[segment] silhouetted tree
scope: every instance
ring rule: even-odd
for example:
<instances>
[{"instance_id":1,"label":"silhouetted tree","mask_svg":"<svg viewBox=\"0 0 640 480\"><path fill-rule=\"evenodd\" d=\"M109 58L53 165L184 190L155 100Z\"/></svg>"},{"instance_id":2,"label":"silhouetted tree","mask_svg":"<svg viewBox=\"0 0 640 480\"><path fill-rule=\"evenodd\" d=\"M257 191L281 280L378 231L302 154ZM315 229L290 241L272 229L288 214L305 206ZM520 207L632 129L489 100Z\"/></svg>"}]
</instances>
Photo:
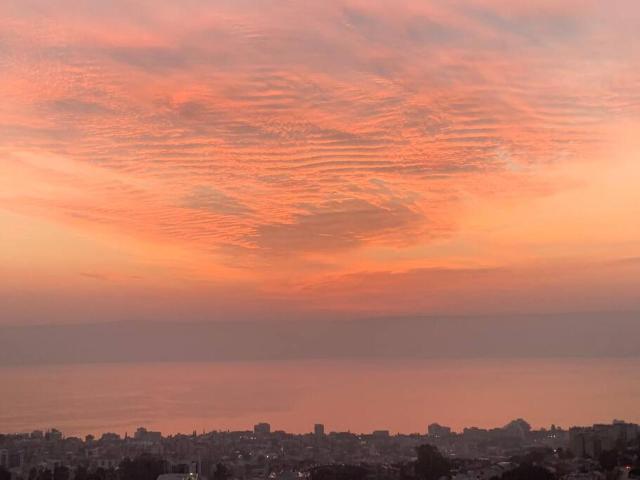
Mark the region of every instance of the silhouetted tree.
<instances>
[{"instance_id":1,"label":"silhouetted tree","mask_svg":"<svg viewBox=\"0 0 640 480\"><path fill-rule=\"evenodd\" d=\"M89 476L88 469L84 466L79 466L75 469L74 476L74 480L88 480Z\"/></svg>"},{"instance_id":2,"label":"silhouetted tree","mask_svg":"<svg viewBox=\"0 0 640 480\"><path fill-rule=\"evenodd\" d=\"M69 480L70 476L70 471L68 467L61 465L62 466L57 466L54 468L53 475L53 480Z\"/></svg>"},{"instance_id":3,"label":"silhouetted tree","mask_svg":"<svg viewBox=\"0 0 640 480\"><path fill-rule=\"evenodd\" d=\"M353 465L328 465L326 466L317 467L311 470L311 480L364 480L367 476L367 471L364 467Z\"/></svg>"},{"instance_id":4,"label":"silhouetted tree","mask_svg":"<svg viewBox=\"0 0 640 480\"><path fill-rule=\"evenodd\" d=\"M507 472L502 475L502 480L555 480L555 475L544 467L528 464L522 464L516 468Z\"/></svg>"},{"instance_id":5,"label":"silhouetted tree","mask_svg":"<svg viewBox=\"0 0 640 480\"><path fill-rule=\"evenodd\" d=\"M112 468L106 469L99 467L94 471L87 474L86 480L122 480L122 472L120 476L119 476L117 471Z\"/></svg>"},{"instance_id":6,"label":"silhouetted tree","mask_svg":"<svg viewBox=\"0 0 640 480\"><path fill-rule=\"evenodd\" d=\"M229 469L222 463L217 463L216 468L213 476L213 480L226 480L231 477L231 473Z\"/></svg>"},{"instance_id":7,"label":"silhouetted tree","mask_svg":"<svg viewBox=\"0 0 640 480\"><path fill-rule=\"evenodd\" d=\"M53 480L53 476L51 470L47 469L44 469L40 471L39 470L37 480Z\"/></svg>"},{"instance_id":8,"label":"silhouetted tree","mask_svg":"<svg viewBox=\"0 0 640 480\"><path fill-rule=\"evenodd\" d=\"M120 480L156 480L160 474L165 473L166 467L165 462L161 459L152 455L142 455L132 460L127 458L121 462L119 471L120 475Z\"/></svg>"},{"instance_id":9,"label":"silhouetted tree","mask_svg":"<svg viewBox=\"0 0 640 480\"><path fill-rule=\"evenodd\" d=\"M11 474L5 467L1 466L0 467L0 480L11 480Z\"/></svg>"},{"instance_id":10,"label":"silhouetted tree","mask_svg":"<svg viewBox=\"0 0 640 480\"><path fill-rule=\"evenodd\" d=\"M100 467L94 471L88 474L87 479L88 480L106 480L107 476L107 472L104 468Z\"/></svg>"},{"instance_id":11,"label":"silhouetted tree","mask_svg":"<svg viewBox=\"0 0 640 480\"><path fill-rule=\"evenodd\" d=\"M173 473L184 474L189 473L189 466L186 464L178 464L171 467L171 473Z\"/></svg>"},{"instance_id":12,"label":"silhouetted tree","mask_svg":"<svg viewBox=\"0 0 640 480\"><path fill-rule=\"evenodd\" d=\"M529 451L521 457L516 459L514 463L523 464L538 464L544 461L544 459L554 454L553 449L544 447L542 448L535 448Z\"/></svg>"},{"instance_id":13,"label":"silhouetted tree","mask_svg":"<svg viewBox=\"0 0 640 480\"><path fill-rule=\"evenodd\" d=\"M575 458L575 456L571 450L560 447L555 451L560 459L571 459Z\"/></svg>"},{"instance_id":14,"label":"silhouetted tree","mask_svg":"<svg viewBox=\"0 0 640 480\"><path fill-rule=\"evenodd\" d=\"M437 480L444 476L449 476L450 470L450 462L439 452L437 448L429 444L425 444L416 448L418 458L415 464L415 471L418 478L424 480Z\"/></svg>"},{"instance_id":15,"label":"silhouetted tree","mask_svg":"<svg viewBox=\"0 0 640 480\"><path fill-rule=\"evenodd\" d=\"M599 456L598 460L601 466L604 471L609 471L614 469L618 465L618 461L619 453L616 449L613 450L603 451Z\"/></svg>"}]
</instances>

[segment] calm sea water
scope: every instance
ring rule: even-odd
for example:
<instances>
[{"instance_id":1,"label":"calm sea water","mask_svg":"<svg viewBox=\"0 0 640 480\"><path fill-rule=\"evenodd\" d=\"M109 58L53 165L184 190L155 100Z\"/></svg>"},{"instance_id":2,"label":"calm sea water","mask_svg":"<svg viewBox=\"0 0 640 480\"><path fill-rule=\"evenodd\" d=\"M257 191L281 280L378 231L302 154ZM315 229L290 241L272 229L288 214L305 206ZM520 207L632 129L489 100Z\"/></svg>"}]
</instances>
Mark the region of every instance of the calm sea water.
<instances>
[{"instance_id":1,"label":"calm sea water","mask_svg":"<svg viewBox=\"0 0 640 480\"><path fill-rule=\"evenodd\" d=\"M437 421L458 428L465 426L498 426L515 417L524 417L536 426L586 424L619 418L640 423L640 359L593 359L515 360L341 361L320 361L249 363L165 364L122 364L0 368L0 432L17 432L56 427L71 435L112 431L123 434L141 425L167 433L222 429L249 429L257 421L269 421L273 428L296 432L309 432L314 423L325 423L327 429L363 432L379 429L406 432L424 432L429 422Z\"/></svg>"}]
</instances>

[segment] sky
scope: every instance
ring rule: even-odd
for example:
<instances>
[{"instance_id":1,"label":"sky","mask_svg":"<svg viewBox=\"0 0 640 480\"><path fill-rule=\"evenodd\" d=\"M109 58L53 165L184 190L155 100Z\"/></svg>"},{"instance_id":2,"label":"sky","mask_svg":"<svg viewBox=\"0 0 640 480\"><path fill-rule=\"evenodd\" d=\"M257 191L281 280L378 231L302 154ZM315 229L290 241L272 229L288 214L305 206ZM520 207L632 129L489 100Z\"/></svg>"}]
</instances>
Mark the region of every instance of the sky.
<instances>
[{"instance_id":1,"label":"sky","mask_svg":"<svg viewBox=\"0 0 640 480\"><path fill-rule=\"evenodd\" d=\"M1 326L136 321L315 321L397 316L511 315L517 330L518 315L569 314L592 326L607 325L598 312L640 312L640 41L640 4L635 1L346 1L136 1L8 0L0 3L0 320Z\"/></svg>"}]
</instances>

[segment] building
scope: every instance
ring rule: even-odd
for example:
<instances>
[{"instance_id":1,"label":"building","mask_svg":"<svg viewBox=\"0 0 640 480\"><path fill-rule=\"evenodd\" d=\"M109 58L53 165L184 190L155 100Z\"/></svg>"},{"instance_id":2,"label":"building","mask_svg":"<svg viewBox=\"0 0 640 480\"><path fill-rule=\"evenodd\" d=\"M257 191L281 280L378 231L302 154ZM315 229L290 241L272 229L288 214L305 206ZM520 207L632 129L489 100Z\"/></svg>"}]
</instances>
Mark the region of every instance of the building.
<instances>
[{"instance_id":1,"label":"building","mask_svg":"<svg viewBox=\"0 0 640 480\"><path fill-rule=\"evenodd\" d=\"M595 424L590 427L572 427L569 431L569 448L577 457L583 457L598 458L601 452L613 449L619 441L625 443L637 439L640 431L638 425L618 420L614 420L612 424Z\"/></svg>"},{"instance_id":2,"label":"building","mask_svg":"<svg viewBox=\"0 0 640 480\"><path fill-rule=\"evenodd\" d=\"M54 428L49 431L45 434L45 439L49 441L58 441L62 440L63 437L62 432Z\"/></svg>"},{"instance_id":3,"label":"building","mask_svg":"<svg viewBox=\"0 0 640 480\"><path fill-rule=\"evenodd\" d=\"M433 423L428 426L428 434L430 437L439 438L447 437L451 435L451 427L443 426L437 423Z\"/></svg>"},{"instance_id":4,"label":"building","mask_svg":"<svg viewBox=\"0 0 640 480\"><path fill-rule=\"evenodd\" d=\"M270 434L271 430L270 424L268 423L263 422L255 425L254 426L254 433L260 435L260 434L264 434L265 435Z\"/></svg>"},{"instance_id":5,"label":"building","mask_svg":"<svg viewBox=\"0 0 640 480\"><path fill-rule=\"evenodd\" d=\"M315 436L320 437L325 435L325 433L324 424L315 424L314 427L314 432Z\"/></svg>"},{"instance_id":6,"label":"building","mask_svg":"<svg viewBox=\"0 0 640 480\"><path fill-rule=\"evenodd\" d=\"M120 435L119 435L115 433L107 432L108 433L103 433L100 439L101 442L116 442L120 440Z\"/></svg>"},{"instance_id":7,"label":"building","mask_svg":"<svg viewBox=\"0 0 640 480\"><path fill-rule=\"evenodd\" d=\"M628 423L622 420L616 420L613 420L612 429L612 437L616 440L620 440L624 442L634 441L640 437L640 429L638 425L632 423Z\"/></svg>"},{"instance_id":8,"label":"building","mask_svg":"<svg viewBox=\"0 0 640 480\"><path fill-rule=\"evenodd\" d=\"M161 442L162 438L161 432L149 431L142 427L141 427L136 430L134 436L134 440L142 442L147 442L154 443Z\"/></svg>"}]
</instances>

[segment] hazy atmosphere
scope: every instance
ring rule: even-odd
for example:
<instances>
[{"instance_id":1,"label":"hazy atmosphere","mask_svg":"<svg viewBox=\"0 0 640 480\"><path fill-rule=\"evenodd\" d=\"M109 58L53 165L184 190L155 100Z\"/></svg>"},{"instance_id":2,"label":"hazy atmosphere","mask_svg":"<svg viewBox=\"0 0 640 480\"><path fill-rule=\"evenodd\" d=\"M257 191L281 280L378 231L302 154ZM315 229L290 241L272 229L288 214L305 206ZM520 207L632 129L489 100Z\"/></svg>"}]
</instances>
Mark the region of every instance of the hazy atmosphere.
<instances>
[{"instance_id":1,"label":"hazy atmosphere","mask_svg":"<svg viewBox=\"0 0 640 480\"><path fill-rule=\"evenodd\" d=\"M536 428L640 419L640 2L632 0L304 1L248 0L4 0L0 2L0 386L0 433L60 428L73 435L116 431L121 435L143 425L167 433L249 428L266 420L289 432L307 432L317 421L342 431L424 432L429 422L442 421L456 428L500 426L526 416ZM487 451L449 450L444 451L487 457Z\"/></svg>"}]
</instances>

